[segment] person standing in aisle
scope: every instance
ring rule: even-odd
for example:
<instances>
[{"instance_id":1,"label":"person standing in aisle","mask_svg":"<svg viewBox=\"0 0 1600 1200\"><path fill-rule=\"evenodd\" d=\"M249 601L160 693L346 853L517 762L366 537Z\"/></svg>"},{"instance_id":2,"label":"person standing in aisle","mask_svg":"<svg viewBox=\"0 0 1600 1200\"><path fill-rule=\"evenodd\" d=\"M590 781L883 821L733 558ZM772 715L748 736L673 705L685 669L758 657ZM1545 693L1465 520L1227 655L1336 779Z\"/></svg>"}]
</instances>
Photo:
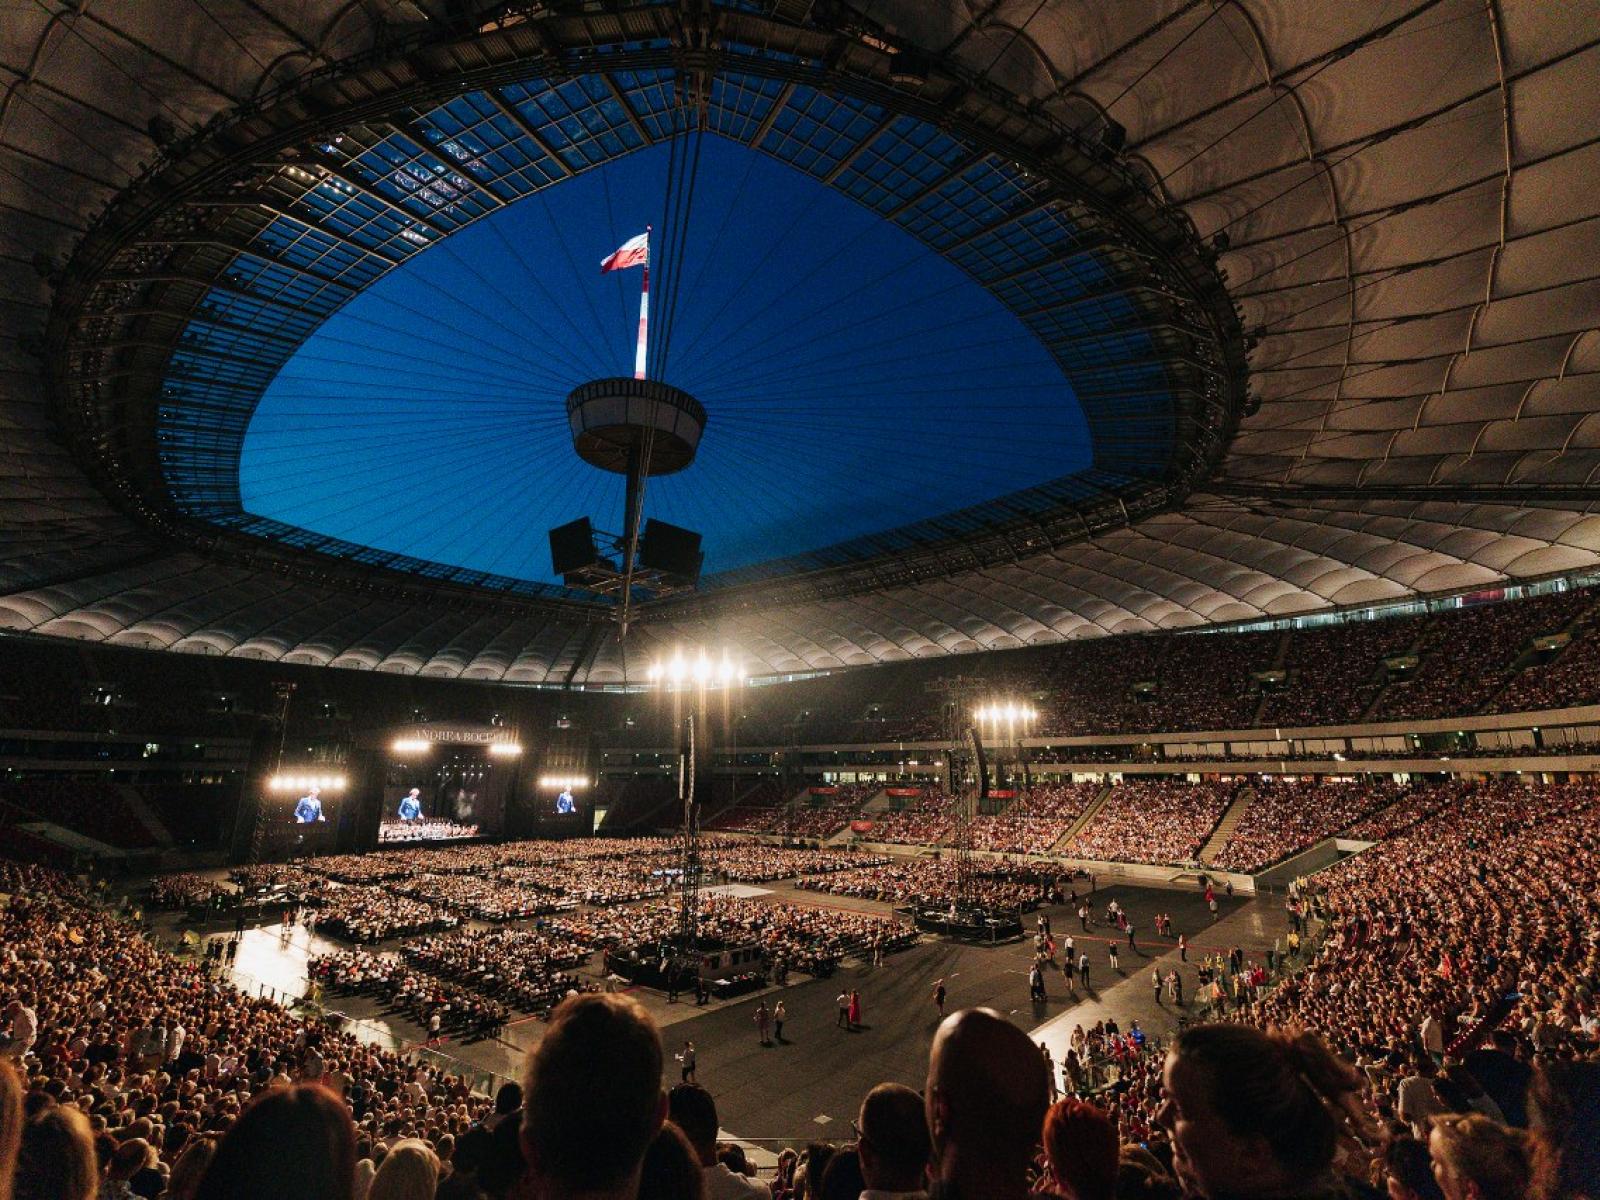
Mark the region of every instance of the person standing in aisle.
<instances>
[{"instance_id":1,"label":"person standing in aisle","mask_svg":"<svg viewBox=\"0 0 1600 1200\"><path fill-rule=\"evenodd\" d=\"M770 1029L771 1015L763 999L759 1003L754 1015L754 1019L759 1035L759 1044L763 1046L771 1046Z\"/></svg>"}]
</instances>

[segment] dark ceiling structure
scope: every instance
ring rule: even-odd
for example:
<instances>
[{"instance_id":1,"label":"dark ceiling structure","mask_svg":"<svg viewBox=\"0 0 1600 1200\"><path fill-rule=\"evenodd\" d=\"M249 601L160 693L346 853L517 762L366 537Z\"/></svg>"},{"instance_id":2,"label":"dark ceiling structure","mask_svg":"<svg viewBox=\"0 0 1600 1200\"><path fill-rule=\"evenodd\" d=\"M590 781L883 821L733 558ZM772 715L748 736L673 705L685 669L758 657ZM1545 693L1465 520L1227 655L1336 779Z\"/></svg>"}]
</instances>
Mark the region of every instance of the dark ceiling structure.
<instances>
[{"instance_id":1,"label":"dark ceiling structure","mask_svg":"<svg viewBox=\"0 0 1600 1200\"><path fill-rule=\"evenodd\" d=\"M532 683L614 683L641 673L652 647L684 640L735 647L753 674L781 673L1318 611L1592 569L1597 560L1600 198L1586 183L1599 159L1600 6L1423 0L1317 10L1282 3L822 2L457 5L197 0L176 19L149 6L39 6L8 28L0 55L0 267L14 340L4 348L0 627L183 651ZM247 513L239 501L239 448L260 395L307 335L383 275L480 218L690 128L739 142L801 170L897 225L991 291L1055 357L1084 408L1093 466L999 501L733 573L700 593L647 605L627 646L619 646L606 609L550 586L354 545Z\"/></svg>"}]
</instances>

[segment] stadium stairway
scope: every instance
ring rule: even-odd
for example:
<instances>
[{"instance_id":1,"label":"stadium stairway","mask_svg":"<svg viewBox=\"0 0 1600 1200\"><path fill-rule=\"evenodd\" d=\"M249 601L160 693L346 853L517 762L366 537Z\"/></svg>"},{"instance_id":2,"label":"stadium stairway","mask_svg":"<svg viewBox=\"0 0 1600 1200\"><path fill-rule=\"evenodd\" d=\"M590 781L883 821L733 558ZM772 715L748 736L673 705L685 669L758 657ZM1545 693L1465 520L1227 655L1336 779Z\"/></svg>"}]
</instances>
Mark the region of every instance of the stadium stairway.
<instances>
[{"instance_id":1,"label":"stadium stairway","mask_svg":"<svg viewBox=\"0 0 1600 1200\"><path fill-rule=\"evenodd\" d=\"M169 850L174 847L175 841L166 826L149 806L136 788L128 784L117 784L117 790L125 806L158 847Z\"/></svg>"},{"instance_id":2,"label":"stadium stairway","mask_svg":"<svg viewBox=\"0 0 1600 1200\"><path fill-rule=\"evenodd\" d=\"M1049 849L1049 853L1060 853L1066 845L1094 819L1105 803L1111 792L1111 784L1102 786L1100 791L1086 807L1081 815L1070 824L1064 833Z\"/></svg>"},{"instance_id":3,"label":"stadium stairway","mask_svg":"<svg viewBox=\"0 0 1600 1200\"><path fill-rule=\"evenodd\" d=\"M890 807L891 799L885 789L880 789L869 798L861 807L859 811L863 813L875 813L885 811Z\"/></svg>"},{"instance_id":4,"label":"stadium stairway","mask_svg":"<svg viewBox=\"0 0 1600 1200\"><path fill-rule=\"evenodd\" d=\"M1285 669L1292 641L1293 629L1285 629L1282 633L1274 651L1273 657L1269 665L1270 670L1281 670Z\"/></svg>"},{"instance_id":5,"label":"stadium stairway","mask_svg":"<svg viewBox=\"0 0 1600 1200\"><path fill-rule=\"evenodd\" d=\"M1253 787L1245 787L1240 789L1198 855L1202 864L1210 865L1226 844L1257 794Z\"/></svg>"},{"instance_id":6,"label":"stadium stairway","mask_svg":"<svg viewBox=\"0 0 1600 1200\"><path fill-rule=\"evenodd\" d=\"M1370 701L1360 715L1359 721L1364 722L1379 719L1377 715L1395 682L1385 678L1384 682L1375 691ZM1420 631L1417 636L1403 652L1402 656L1420 656L1423 637Z\"/></svg>"}]
</instances>

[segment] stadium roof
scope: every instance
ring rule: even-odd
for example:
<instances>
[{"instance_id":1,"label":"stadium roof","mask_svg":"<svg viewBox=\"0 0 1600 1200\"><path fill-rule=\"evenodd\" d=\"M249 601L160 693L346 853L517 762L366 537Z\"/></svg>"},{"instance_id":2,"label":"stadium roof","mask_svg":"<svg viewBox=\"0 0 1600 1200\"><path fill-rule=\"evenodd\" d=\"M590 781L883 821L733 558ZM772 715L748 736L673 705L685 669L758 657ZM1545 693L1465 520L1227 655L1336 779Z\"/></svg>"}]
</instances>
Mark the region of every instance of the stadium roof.
<instances>
[{"instance_id":1,"label":"stadium roof","mask_svg":"<svg viewBox=\"0 0 1600 1200\"><path fill-rule=\"evenodd\" d=\"M737 646L754 673L810 669L1303 612L1592 568L1597 561L1600 196L1590 185L1600 154L1600 6L1433 1L1316 8L1274 3L746 3L711 6L619 5L450 5L205 0L190 5L23 9L1 33L0 226L9 341L4 352L0 626L125 644L527 682L607 682L675 639ZM239 502L239 454L254 405L301 341L415 254L636 150L669 142L686 115L854 199L978 282L1049 350L1085 412L1093 463L1002 504L980 488L956 518L944 502L917 522L752 571L649 612L622 653L603 610L533 581L252 518Z\"/></svg>"}]
</instances>

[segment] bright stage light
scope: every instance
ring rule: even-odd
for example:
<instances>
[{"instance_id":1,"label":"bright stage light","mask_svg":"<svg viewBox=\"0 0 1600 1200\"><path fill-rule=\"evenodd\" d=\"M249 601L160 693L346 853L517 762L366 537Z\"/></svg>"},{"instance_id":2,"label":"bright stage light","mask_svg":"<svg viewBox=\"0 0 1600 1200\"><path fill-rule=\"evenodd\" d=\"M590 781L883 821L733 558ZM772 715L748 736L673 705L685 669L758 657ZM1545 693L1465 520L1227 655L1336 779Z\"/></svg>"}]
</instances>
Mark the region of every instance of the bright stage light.
<instances>
[{"instance_id":1,"label":"bright stage light","mask_svg":"<svg viewBox=\"0 0 1600 1200\"><path fill-rule=\"evenodd\" d=\"M1002 703L996 702L976 707L973 714L975 722L986 724L1024 724L1037 720L1037 711L1030 705L1009 701Z\"/></svg>"},{"instance_id":2,"label":"bright stage light","mask_svg":"<svg viewBox=\"0 0 1600 1200\"><path fill-rule=\"evenodd\" d=\"M396 754L427 754L431 747L431 743L425 739L409 739L401 738L394 741L391 745L392 752Z\"/></svg>"},{"instance_id":3,"label":"bright stage light","mask_svg":"<svg viewBox=\"0 0 1600 1200\"><path fill-rule=\"evenodd\" d=\"M652 662L646 670L646 679L652 683L665 683L671 690L691 685L704 689L716 687L727 688L745 682L749 675L726 648L718 655L703 647L675 647L669 660Z\"/></svg>"},{"instance_id":4,"label":"bright stage light","mask_svg":"<svg viewBox=\"0 0 1600 1200\"><path fill-rule=\"evenodd\" d=\"M266 786L269 791L305 791L314 787L320 790L333 792L342 791L347 785L347 777L342 774L330 774L320 775L280 772L267 778Z\"/></svg>"},{"instance_id":5,"label":"bright stage light","mask_svg":"<svg viewBox=\"0 0 1600 1200\"><path fill-rule=\"evenodd\" d=\"M539 786L546 789L567 790L578 790L589 786L589 780L582 776L564 776L551 775L540 777Z\"/></svg>"},{"instance_id":6,"label":"bright stage light","mask_svg":"<svg viewBox=\"0 0 1600 1200\"><path fill-rule=\"evenodd\" d=\"M498 742L489 744L488 751L491 757L510 758L519 756L522 752L522 748L519 744Z\"/></svg>"}]
</instances>

